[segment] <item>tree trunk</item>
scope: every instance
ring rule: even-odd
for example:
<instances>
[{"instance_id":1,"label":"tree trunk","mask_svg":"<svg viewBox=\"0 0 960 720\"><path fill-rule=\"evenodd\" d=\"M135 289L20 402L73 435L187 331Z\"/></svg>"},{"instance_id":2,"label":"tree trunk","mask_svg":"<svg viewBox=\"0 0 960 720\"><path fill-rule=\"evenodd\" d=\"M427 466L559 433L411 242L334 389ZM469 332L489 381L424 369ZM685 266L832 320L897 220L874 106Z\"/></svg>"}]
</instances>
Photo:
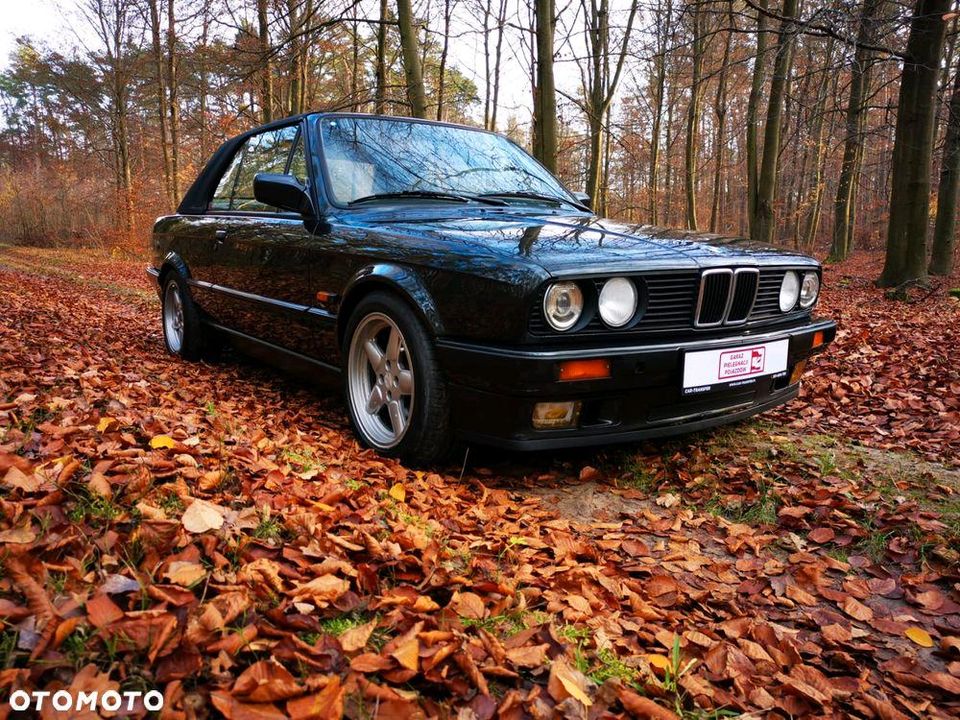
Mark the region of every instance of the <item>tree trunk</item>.
<instances>
[{"instance_id":1,"label":"tree trunk","mask_svg":"<svg viewBox=\"0 0 960 720\"><path fill-rule=\"evenodd\" d=\"M389 0L380 0L380 8L379 23L377 31L376 61L375 70L376 83L374 108L376 114L383 115L386 111L386 57L387 35L387 23L389 16Z\"/></svg>"},{"instance_id":2,"label":"tree trunk","mask_svg":"<svg viewBox=\"0 0 960 720\"><path fill-rule=\"evenodd\" d=\"M411 0L397 0L397 14L399 26L402 56L407 89L407 95L413 117L422 118L427 118L427 107L419 53L419 44L412 14Z\"/></svg>"},{"instance_id":3,"label":"tree trunk","mask_svg":"<svg viewBox=\"0 0 960 720\"><path fill-rule=\"evenodd\" d=\"M501 0L499 8L497 28L497 37L494 54L493 85L493 96L491 104L489 130L497 131L497 121L500 87L501 64L502 58L502 49L507 10L508 11L507 0Z\"/></svg>"},{"instance_id":4,"label":"tree trunk","mask_svg":"<svg viewBox=\"0 0 960 720\"><path fill-rule=\"evenodd\" d=\"M722 176L725 157L725 126L727 107L727 78L729 70L732 42L736 22L732 2L728 7L727 21L730 29L726 32L722 65L720 69L714 105L715 123L715 143L716 147L711 212L709 230L713 233L717 232L720 224L720 219Z\"/></svg>"},{"instance_id":5,"label":"tree trunk","mask_svg":"<svg viewBox=\"0 0 960 720\"><path fill-rule=\"evenodd\" d=\"M877 284L883 287L901 286L910 281L924 282L926 278L926 243L930 196L930 177L934 139L937 81L946 25L942 17L950 10L951 0L917 0L911 23L899 94L892 167L892 185L885 265Z\"/></svg>"},{"instance_id":6,"label":"tree trunk","mask_svg":"<svg viewBox=\"0 0 960 720\"><path fill-rule=\"evenodd\" d=\"M535 11L536 45L537 52L536 65L536 86L534 102L534 156L551 172L556 173L557 131L556 102L553 59L554 49L554 0L535 0Z\"/></svg>"},{"instance_id":7,"label":"tree trunk","mask_svg":"<svg viewBox=\"0 0 960 720\"><path fill-rule=\"evenodd\" d=\"M445 78L449 44L451 16L451 0L444 0L444 23L443 40L440 59L438 75L437 105L436 118L438 121L443 120L444 104Z\"/></svg>"},{"instance_id":8,"label":"tree trunk","mask_svg":"<svg viewBox=\"0 0 960 720\"><path fill-rule=\"evenodd\" d=\"M666 56L669 39L669 29L672 23L673 0L666 0L666 9L658 2L658 15L664 15L664 22L657 24L657 39L656 55L654 59L655 81L652 87L652 116L649 177L648 182L650 224L658 225L658 204L660 152L660 141L666 80Z\"/></svg>"},{"instance_id":9,"label":"tree trunk","mask_svg":"<svg viewBox=\"0 0 960 720\"><path fill-rule=\"evenodd\" d=\"M797 0L784 0L782 14L785 19L781 23L774 65L764 136L763 156L758 181L755 214L751 228L751 239L766 243L772 243L775 238L776 219L774 207L778 177L778 164L780 149L782 111L790 75L794 29L794 20L797 10Z\"/></svg>"},{"instance_id":10,"label":"tree trunk","mask_svg":"<svg viewBox=\"0 0 960 720\"><path fill-rule=\"evenodd\" d=\"M198 65L199 86L198 91L199 123L199 141L200 157L209 157L208 146L209 128L208 117L209 76L207 67L210 18L209 9L205 5L202 14L201 49L199 54Z\"/></svg>"},{"instance_id":11,"label":"tree trunk","mask_svg":"<svg viewBox=\"0 0 960 720\"><path fill-rule=\"evenodd\" d=\"M750 233L754 237L754 219L758 202L758 193L759 149L758 140L759 108L765 82L767 27L767 16L759 10L757 16L756 48L751 85L746 112L747 211ZM767 7L767 0L758 0L757 4L764 11Z\"/></svg>"},{"instance_id":12,"label":"tree trunk","mask_svg":"<svg viewBox=\"0 0 960 720\"><path fill-rule=\"evenodd\" d=\"M301 54L300 50L302 42L300 34L300 20L298 8L298 0L287 0L287 11L289 27L289 36L288 40L289 52L288 74L289 78L287 105L289 114L294 115L301 113L300 99L301 95Z\"/></svg>"},{"instance_id":13,"label":"tree trunk","mask_svg":"<svg viewBox=\"0 0 960 720\"><path fill-rule=\"evenodd\" d=\"M358 24L355 19L352 24L351 35L352 58L351 59L351 107L353 112L358 112L360 109L360 47Z\"/></svg>"},{"instance_id":14,"label":"tree trunk","mask_svg":"<svg viewBox=\"0 0 960 720\"><path fill-rule=\"evenodd\" d=\"M699 132L702 89L702 71L706 41L704 30L703 12L700 8L698 0L693 0L691 5L693 32L691 66L691 78L690 95L686 123L685 154L685 171L686 227L691 230L698 230L696 195L697 155L699 150Z\"/></svg>"},{"instance_id":15,"label":"tree trunk","mask_svg":"<svg viewBox=\"0 0 960 720\"><path fill-rule=\"evenodd\" d=\"M929 267L930 274L944 276L949 275L953 272L956 231L956 215L958 184L960 177L960 67L956 72L948 112L946 136L945 136L938 189L937 211L932 246L932 255Z\"/></svg>"},{"instance_id":16,"label":"tree trunk","mask_svg":"<svg viewBox=\"0 0 960 720\"><path fill-rule=\"evenodd\" d=\"M261 66L261 96L260 100L261 112L261 121L266 124L272 120L273 104L273 89L272 72L270 58L271 50L270 46L267 7L267 0L257 0L258 26L259 33L258 38Z\"/></svg>"},{"instance_id":17,"label":"tree trunk","mask_svg":"<svg viewBox=\"0 0 960 720\"><path fill-rule=\"evenodd\" d=\"M824 122L826 111L826 102L829 90L831 76L836 83L836 74L825 68L821 76L811 133L814 143L813 171L808 190L808 211L803 224L801 245L805 249L812 249L820 223L824 190L823 175L823 161L825 154L825 145ZM832 37L827 43L827 48L824 54L828 61L827 69L832 65L835 41Z\"/></svg>"},{"instance_id":18,"label":"tree trunk","mask_svg":"<svg viewBox=\"0 0 960 720\"><path fill-rule=\"evenodd\" d=\"M180 158L180 121L179 98L179 85L176 42L177 44L175 7L174 0L168 0L167 31L167 66L168 100L171 155L171 190L173 194L174 201L178 202L180 198L180 182L179 178Z\"/></svg>"},{"instance_id":19,"label":"tree trunk","mask_svg":"<svg viewBox=\"0 0 960 720\"><path fill-rule=\"evenodd\" d=\"M604 155L606 128L611 103L621 76L638 4L633 2L617 54L615 67L611 73L610 63L611 57L610 47L609 0L600 0L600 2L583 3L588 23L588 45L592 65L587 91L587 113L590 132L590 137L586 193L590 195L592 208L602 213L604 207L603 197L606 179Z\"/></svg>"},{"instance_id":20,"label":"tree trunk","mask_svg":"<svg viewBox=\"0 0 960 720\"><path fill-rule=\"evenodd\" d=\"M864 47L874 42L877 17L884 0L864 0L857 40L860 44L855 52L851 73L850 90L846 113L844 149L834 206L834 226L830 258L837 261L845 259L852 250L856 196L857 161L861 154L866 113L865 101L869 91L870 66L873 62L873 52Z\"/></svg>"},{"instance_id":21,"label":"tree trunk","mask_svg":"<svg viewBox=\"0 0 960 720\"><path fill-rule=\"evenodd\" d=\"M168 137L166 89L165 84L165 71L161 38L159 0L150 0L149 5L153 58L156 77L156 88L158 108L159 131L163 165L165 199L169 208L174 207L177 199L173 190L169 142Z\"/></svg>"}]
</instances>

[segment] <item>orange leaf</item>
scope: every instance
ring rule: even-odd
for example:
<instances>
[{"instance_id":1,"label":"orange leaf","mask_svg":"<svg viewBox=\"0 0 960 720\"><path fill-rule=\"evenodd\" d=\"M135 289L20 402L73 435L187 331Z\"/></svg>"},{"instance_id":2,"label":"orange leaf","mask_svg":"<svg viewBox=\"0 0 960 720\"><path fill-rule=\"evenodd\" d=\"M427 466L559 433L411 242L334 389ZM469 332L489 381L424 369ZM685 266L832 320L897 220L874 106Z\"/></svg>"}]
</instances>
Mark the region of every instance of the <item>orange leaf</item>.
<instances>
[{"instance_id":1,"label":"orange leaf","mask_svg":"<svg viewBox=\"0 0 960 720\"><path fill-rule=\"evenodd\" d=\"M258 703L280 700L296 696L302 693L303 689L286 668L274 660L264 660L255 663L249 667L237 678L232 691L234 696L240 697L247 701Z\"/></svg>"},{"instance_id":2,"label":"orange leaf","mask_svg":"<svg viewBox=\"0 0 960 720\"><path fill-rule=\"evenodd\" d=\"M918 627L910 627L904 632L905 636L921 647L929 648L933 646L934 642L930 635L924 630Z\"/></svg>"},{"instance_id":3,"label":"orange leaf","mask_svg":"<svg viewBox=\"0 0 960 720\"><path fill-rule=\"evenodd\" d=\"M363 648L366 644L377 625L378 620L374 620L356 627L348 629L339 636L339 641L342 649L347 653L354 652Z\"/></svg>"},{"instance_id":4,"label":"orange leaf","mask_svg":"<svg viewBox=\"0 0 960 720\"><path fill-rule=\"evenodd\" d=\"M151 448L155 449L168 448L174 448L176 445L176 441L168 435L159 435L152 438L149 443Z\"/></svg>"},{"instance_id":5,"label":"orange leaf","mask_svg":"<svg viewBox=\"0 0 960 720\"><path fill-rule=\"evenodd\" d=\"M418 670L419 652L419 641L416 637L412 637L400 645L391 655L404 667L414 671Z\"/></svg>"},{"instance_id":6,"label":"orange leaf","mask_svg":"<svg viewBox=\"0 0 960 720\"><path fill-rule=\"evenodd\" d=\"M559 702L569 697L573 697L584 705L589 707L593 703L586 691L588 680L582 673L570 667L564 658L560 657L552 662L548 684L548 689L552 697Z\"/></svg>"},{"instance_id":7,"label":"orange leaf","mask_svg":"<svg viewBox=\"0 0 960 720\"><path fill-rule=\"evenodd\" d=\"M341 685L339 676L333 675L328 683L319 693L294 700L288 701L286 707L291 720L338 720L343 716L344 694L344 689Z\"/></svg>"}]
</instances>

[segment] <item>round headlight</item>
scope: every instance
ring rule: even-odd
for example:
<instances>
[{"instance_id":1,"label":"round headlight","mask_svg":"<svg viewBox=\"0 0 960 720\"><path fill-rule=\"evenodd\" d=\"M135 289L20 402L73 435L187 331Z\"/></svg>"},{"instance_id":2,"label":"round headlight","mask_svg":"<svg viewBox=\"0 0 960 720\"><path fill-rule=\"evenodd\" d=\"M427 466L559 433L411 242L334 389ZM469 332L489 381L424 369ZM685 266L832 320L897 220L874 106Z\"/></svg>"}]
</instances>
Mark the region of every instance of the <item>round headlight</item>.
<instances>
[{"instance_id":1,"label":"round headlight","mask_svg":"<svg viewBox=\"0 0 960 720\"><path fill-rule=\"evenodd\" d=\"M779 297L779 307L782 312L788 312L793 309L797 302L800 290L800 280L797 273L793 271L787 271L782 282Z\"/></svg>"},{"instance_id":2,"label":"round headlight","mask_svg":"<svg viewBox=\"0 0 960 720\"><path fill-rule=\"evenodd\" d=\"M574 282L559 282L548 287L544 297L543 308L545 317L553 328L562 331L567 330L574 326L580 318L583 308L583 296L579 287Z\"/></svg>"},{"instance_id":3,"label":"round headlight","mask_svg":"<svg viewBox=\"0 0 960 720\"><path fill-rule=\"evenodd\" d=\"M621 327L630 321L636 313L638 298L636 287L628 278L616 277L607 281L603 286L599 296L599 312L604 322L610 327Z\"/></svg>"},{"instance_id":4,"label":"round headlight","mask_svg":"<svg viewBox=\"0 0 960 720\"><path fill-rule=\"evenodd\" d=\"M799 301L802 308L811 308L817 300L820 288L820 282L818 276L814 271L805 273L801 284Z\"/></svg>"}]
</instances>

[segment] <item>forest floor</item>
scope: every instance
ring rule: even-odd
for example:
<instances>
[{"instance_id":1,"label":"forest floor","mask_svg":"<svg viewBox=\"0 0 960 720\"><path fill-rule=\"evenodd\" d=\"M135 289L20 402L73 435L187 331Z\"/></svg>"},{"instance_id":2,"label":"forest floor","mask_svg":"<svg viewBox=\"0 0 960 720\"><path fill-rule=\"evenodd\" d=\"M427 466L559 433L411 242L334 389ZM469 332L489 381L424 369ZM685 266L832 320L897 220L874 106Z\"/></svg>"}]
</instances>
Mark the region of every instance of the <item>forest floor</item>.
<instances>
[{"instance_id":1,"label":"forest floor","mask_svg":"<svg viewBox=\"0 0 960 720\"><path fill-rule=\"evenodd\" d=\"M520 456L474 449L468 463L418 472L357 447L334 389L307 385L233 355L216 364L179 362L163 352L158 303L140 263L91 251L0 248L0 698L13 689L161 690L167 718L271 718L564 717L956 717L960 714L960 351L960 303L939 291L918 291L913 304L888 301L872 285L881 258L866 253L827 269L820 313L840 320L837 343L811 363L800 398L754 421L673 440L600 450Z\"/></svg>"}]
</instances>

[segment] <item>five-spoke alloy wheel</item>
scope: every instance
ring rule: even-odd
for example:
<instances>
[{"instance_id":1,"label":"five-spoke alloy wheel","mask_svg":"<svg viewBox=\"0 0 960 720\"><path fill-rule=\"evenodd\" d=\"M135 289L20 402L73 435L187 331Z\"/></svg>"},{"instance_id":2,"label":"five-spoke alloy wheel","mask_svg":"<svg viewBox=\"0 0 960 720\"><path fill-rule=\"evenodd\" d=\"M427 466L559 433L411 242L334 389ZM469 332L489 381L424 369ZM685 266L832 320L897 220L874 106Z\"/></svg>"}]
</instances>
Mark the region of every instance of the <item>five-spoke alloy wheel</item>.
<instances>
[{"instance_id":1,"label":"five-spoke alloy wheel","mask_svg":"<svg viewBox=\"0 0 960 720\"><path fill-rule=\"evenodd\" d=\"M165 344L169 352L188 360L200 359L204 341L204 333L197 309L193 302L186 282L180 274L170 271L163 280L162 291L162 325Z\"/></svg>"},{"instance_id":2,"label":"five-spoke alloy wheel","mask_svg":"<svg viewBox=\"0 0 960 720\"><path fill-rule=\"evenodd\" d=\"M168 349L173 353L179 353L183 344L184 326L184 319L183 302L176 283L171 282L166 285L163 302L163 315L164 333Z\"/></svg>"},{"instance_id":3,"label":"five-spoke alloy wheel","mask_svg":"<svg viewBox=\"0 0 960 720\"><path fill-rule=\"evenodd\" d=\"M357 419L367 437L380 448L390 448L400 442L409 427L415 401L414 394L415 385L413 365L403 334L393 320L381 313L371 313L362 319L352 335L349 354L349 391L351 404L365 411L358 414Z\"/></svg>"},{"instance_id":4,"label":"five-spoke alloy wheel","mask_svg":"<svg viewBox=\"0 0 960 720\"><path fill-rule=\"evenodd\" d=\"M343 349L346 398L352 424L363 443L385 454L401 457L416 463L431 463L442 459L451 447L445 384L436 364L431 341L423 324L404 300L392 294L376 290L361 300L350 317L344 338Z\"/></svg>"}]
</instances>

